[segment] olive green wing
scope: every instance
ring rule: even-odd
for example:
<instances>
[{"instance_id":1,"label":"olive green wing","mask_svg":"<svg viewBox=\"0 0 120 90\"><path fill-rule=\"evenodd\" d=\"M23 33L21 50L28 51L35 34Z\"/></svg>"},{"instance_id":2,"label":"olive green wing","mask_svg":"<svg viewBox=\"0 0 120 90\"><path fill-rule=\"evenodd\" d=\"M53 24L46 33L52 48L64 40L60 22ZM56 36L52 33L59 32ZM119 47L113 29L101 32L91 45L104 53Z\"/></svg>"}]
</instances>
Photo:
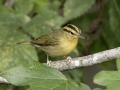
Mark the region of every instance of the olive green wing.
<instances>
[{"instance_id":1,"label":"olive green wing","mask_svg":"<svg viewBox=\"0 0 120 90\"><path fill-rule=\"evenodd\" d=\"M47 35L43 35L39 37L32 41L30 42L33 44L40 46L53 46L58 44L58 40L52 35L51 35L45 34Z\"/></svg>"}]
</instances>

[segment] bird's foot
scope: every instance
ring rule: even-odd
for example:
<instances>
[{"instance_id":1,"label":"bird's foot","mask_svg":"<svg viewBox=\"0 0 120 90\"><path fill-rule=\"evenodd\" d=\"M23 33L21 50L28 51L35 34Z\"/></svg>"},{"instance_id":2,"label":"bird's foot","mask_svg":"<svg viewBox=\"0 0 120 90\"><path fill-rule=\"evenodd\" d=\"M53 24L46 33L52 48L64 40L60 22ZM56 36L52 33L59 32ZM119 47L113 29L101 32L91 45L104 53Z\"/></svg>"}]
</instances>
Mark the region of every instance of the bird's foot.
<instances>
[{"instance_id":1,"label":"bird's foot","mask_svg":"<svg viewBox=\"0 0 120 90\"><path fill-rule=\"evenodd\" d=\"M67 57L66 58L67 64L70 64L72 60L73 59L69 56Z\"/></svg>"},{"instance_id":2,"label":"bird's foot","mask_svg":"<svg viewBox=\"0 0 120 90\"><path fill-rule=\"evenodd\" d=\"M50 66L52 61L51 61L47 59L47 65Z\"/></svg>"}]
</instances>

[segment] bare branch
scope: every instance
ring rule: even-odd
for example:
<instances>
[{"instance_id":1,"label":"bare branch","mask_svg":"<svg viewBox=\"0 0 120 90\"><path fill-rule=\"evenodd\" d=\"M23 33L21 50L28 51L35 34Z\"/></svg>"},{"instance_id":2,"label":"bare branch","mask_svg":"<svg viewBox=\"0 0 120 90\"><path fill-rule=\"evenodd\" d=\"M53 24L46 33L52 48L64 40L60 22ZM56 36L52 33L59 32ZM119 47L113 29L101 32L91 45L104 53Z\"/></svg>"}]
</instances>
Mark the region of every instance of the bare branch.
<instances>
[{"instance_id":1,"label":"bare branch","mask_svg":"<svg viewBox=\"0 0 120 90\"><path fill-rule=\"evenodd\" d=\"M120 47L119 47L117 48L116 48L104 51L90 55L76 58L71 58L71 61L70 59L68 60L60 60L52 62L50 62L49 66L56 68L61 71L68 70L76 68L84 67L89 66L100 63L107 61L114 60L118 58L120 58ZM2 77L0 77L0 83L9 84L10 84L7 80ZM47 65L46 63L45 65Z\"/></svg>"},{"instance_id":2,"label":"bare branch","mask_svg":"<svg viewBox=\"0 0 120 90\"><path fill-rule=\"evenodd\" d=\"M69 60L63 60L55 61L50 63L50 66L56 68L61 71L68 70L76 68L84 67L89 66L100 63L107 61L113 60L119 58L120 58L120 47L116 48L104 51L90 55L76 58L74 58L68 61Z\"/></svg>"}]
</instances>

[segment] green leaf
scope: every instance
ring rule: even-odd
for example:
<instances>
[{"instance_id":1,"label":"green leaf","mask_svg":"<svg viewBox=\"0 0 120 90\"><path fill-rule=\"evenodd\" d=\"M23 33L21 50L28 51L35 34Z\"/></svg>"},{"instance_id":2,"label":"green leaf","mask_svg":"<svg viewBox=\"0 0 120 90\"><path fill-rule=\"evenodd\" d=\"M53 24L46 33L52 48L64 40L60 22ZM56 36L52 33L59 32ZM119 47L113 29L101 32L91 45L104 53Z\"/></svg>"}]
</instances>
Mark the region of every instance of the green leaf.
<instances>
[{"instance_id":1,"label":"green leaf","mask_svg":"<svg viewBox=\"0 0 120 90\"><path fill-rule=\"evenodd\" d=\"M96 89L92 89L95 90L104 90L100 88L94 88Z\"/></svg>"},{"instance_id":2,"label":"green leaf","mask_svg":"<svg viewBox=\"0 0 120 90\"><path fill-rule=\"evenodd\" d=\"M17 29L26 23L30 20L29 17L19 14L6 13L2 13L1 15L0 13L0 31L1 29L0 38L0 48L1 46L0 53L0 70L4 70L5 68L9 68L14 66L23 65L28 65L30 60L37 60L37 57L34 47L27 45L28 46L22 45L17 45L18 42L28 40L30 39L25 35L22 35L24 34L19 31L22 29Z\"/></svg>"},{"instance_id":3,"label":"green leaf","mask_svg":"<svg viewBox=\"0 0 120 90\"><path fill-rule=\"evenodd\" d=\"M27 14L32 10L33 6L33 0L15 0L15 4L13 5L15 5L15 9L16 13Z\"/></svg>"},{"instance_id":4,"label":"green leaf","mask_svg":"<svg viewBox=\"0 0 120 90\"><path fill-rule=\"evenodd\" d=\"M94 4L95 0L83 0L85 1L81 0L73 0L75 1L71 0L67 0L64 7L64 15L66 20L68 20L78 17L82 15Z\"/></svg>"},{"instance_id":5,"label":"green leaf","mask_svg":"<svg viewBox=\"0 0 120 90\"><path fill-rule=\"evenodd\" d=\"M118 71L104 71L100 72L96 75L94 77L94 82L100 85L107 86L107 89L105 90L119 90L120 86L120 71L119 73L120 67L120 59L118 59L117 62L117 67Z\"/></svg>"},{"instance_id":6,"label":"green leaf","mask_svg":"<svg viewBox=\"0 0 120 90\"><path fill-rule=\"evenodd\" d=\"M31 62L34 63L31 66L27 67L28 66L24 67L16 67L8 70L1 73L1 76L5 78L12 84L18 86L28 85L31 87L27 90L74 90L73 88L78 88L76 89L75 90L79 90L79 87L74 85L74 84L69 83L64 75L62 75L62 73L55 69L50 67L48 67L39 63L35 61Z\"/></svg>"},{"instance_id":7,"label":"green leaf","mask_svg":"<svg viewBox=\"0 0 120 90\"><path fill-rule=\"evenodd\" d=\"M54 0L51 2L50 3L48 6L49 9L54 11L58 13L59 13L59 9L61 4L61 1L57 0Z\"/></svg>"},{"instance_id":8,"label":"green leaf","mask_svg":"<svg viewBox=\"0 0 120 90\"><path fill-rule=\"evenodd\" d=\"M84 90L82 89L81 88L81 87L77 85L72 81L71 80L69 81L67 86L68 86L66 90ZM63 90L65 89L60 89Z\"/></svg>"},{"instance_id":9,"label":"green leaf","mask_svg":"<svg viewBox=\"0 0 120 90\"><path fill-rule=\"evenodd\" d=\"M32 19L29 23L24 26L24 30L28 32L28 31L35 37L37 37L44 34L51 32L53 30L59 29L63 22L61 21L62 17L59 16L58 13L47 9L44 10L40 12L42 13L40 13L33 18Z\"/></svg>"},{"instance_id":10,"label":"green leaf","mask_svg":"<svg viewBox=\"0 0 120 90\"><path fill-rule=\"evenodd\" d=\"M34 6L34 11L40 13L41 13L42 10L46 11L44 10L47 9L48 9L58 13L59 8L61 3L59 0L51 0L53 1L45 0L34 0L35 5Z\"/></svg>"},{"instance_id":11,"label":"green leaf","mask_svg":"<svg viewBox=\"0 0 120 90\"><path fill-rule=\"evenodd\" d=\"M8 12L6 13L11 12L14 11L12 9L2 5L0 5L0 14L5 13L3 12Z\"/></svg>"},{"instance_id":12,"label":"green leaf","mask_svg":"<svg viewBox=\"0 0 120 90\"><path fill-rule=\"evenodd\" d=\"M82 83L80 84L81 86L81 90L91 90L90 87Z\"/></svg>"},{"instance_id":13,"label":"green leaf","mask_svg":"<svg viewBox=\"0 0 120 90\"><path fill-rule=\"evenodd\" d=\"M105 86L107 86L107 89L105 90L119 90L120 86L120 72L118 71L102 71L98 73L98 74L94 76L94 83Z\"/></svg>"},{"instance_id":14,"label":"green leaf","mask_svg":"<svg viewBox=\"0 0 120 90\"><path fill-rule=\"evenodd\" d=\"M39 13L40 11L41 13L41 9L45 8L49 5L47 4L50 4L48 0L34 0L35 5L34 6L34 11Z\"/></svg>"},{"instance_id":15,"label":"green leaf","mask_svg":"<svg viewBox=\"0 0 120 90\"><path fill-rule=\"evenodd\" d=\"M74 82L79 83L83 80L82 79L83 73L81 69L79 68L80 69L76 69L65 71L62 73L70 80L74 80Z\"/></svg>"},{"instance_id":16,"label":"green leaf","mask_svg":"<svg viewBox=\"0 0 120 90\"><path fill-rule=\"evenodd\" d=\"M13 14L13 13L7 13L7 12L3 13L0 14L0 29L2 29L2 30L4 29L5 30L5 29L8 29L9 30L9 29L12 30L17 28L25 24L25 23L27 23L28 21L30 21L30 18L29 17L22 14ZM3 29L2 28L3 28Z\"/></svg>"}]
</instances>

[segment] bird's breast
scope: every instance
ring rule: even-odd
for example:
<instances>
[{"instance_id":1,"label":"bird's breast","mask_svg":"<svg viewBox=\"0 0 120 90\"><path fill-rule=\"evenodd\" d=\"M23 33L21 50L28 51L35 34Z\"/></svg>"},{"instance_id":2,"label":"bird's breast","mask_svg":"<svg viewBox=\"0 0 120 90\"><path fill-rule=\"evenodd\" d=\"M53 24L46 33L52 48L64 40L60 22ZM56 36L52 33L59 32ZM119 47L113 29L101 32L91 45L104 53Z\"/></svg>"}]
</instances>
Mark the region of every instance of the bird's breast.
<instances>
[{"instance_id":1,"label":"bird's breast","mask_svg":"<svg viewBox=\"0 0 120 90\"><path fill-rule=\"evenodd\" d=\"M50 56L54 57L61 56L65 56L72 52L73 50L76 46L78 42L78 39L66 40L68 39L61 39L57 45L53 46L41 47L43 48L43 52L44 51Z\"/></svg>"}]
</instances>

